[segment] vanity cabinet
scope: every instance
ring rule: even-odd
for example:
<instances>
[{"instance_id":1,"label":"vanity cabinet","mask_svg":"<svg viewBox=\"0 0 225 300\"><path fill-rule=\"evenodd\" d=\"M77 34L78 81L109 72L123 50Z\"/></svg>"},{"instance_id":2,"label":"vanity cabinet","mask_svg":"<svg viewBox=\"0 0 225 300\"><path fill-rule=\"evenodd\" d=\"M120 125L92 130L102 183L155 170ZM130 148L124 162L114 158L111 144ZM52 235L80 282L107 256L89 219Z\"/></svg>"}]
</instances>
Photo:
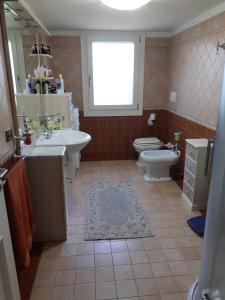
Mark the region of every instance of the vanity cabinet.
<instances>
[{"instance_id":1,"label":"vanity cabinet","mask_svg":"<svg viewBox=\"0 0 225 300\"><path fill-rule=\"evenodd\" d=\"M206 171L207 161L207 155L208 139L186 139L186 151L185 162L184 177L182 198L185 203L193 210L205 210L207 207L208 194L209 190L210 178L210 170L207 170L207 174ZM211 156L209 156L209 160L211 160Z\"/></svg>"},{"instance_id":2,"label":"vanity cabinet","mask_svg":"<svg viewBox=\"0 0 225 300\"><path fill-rule=\"evenodd\" d=\"M73 127L74 122L76 122L76 118L79 118L79 116L76 116L76 112L74 109L75 107L72 101L72 93L67 93L63 94L18 94L16 95L17 115L21 115L24 113L30 116L34 119L36 119L38 115L43 115L44 113L52 115L55 115L59 113L63 114L65 118L63 125L64 128L69 128ZM21 124L20 123L22 129L22 120L19 120Z\"/></svg>"},{"instance_id":3,"label":"vanity cabinet","mask_svg":"<svg viewBox=\"0 0 225 300\"><path fill-rule=\"evenodd\" d=\"M32 206L36 228L34 236L34 241L55 241L66 240L66 220L67 202L69 194L67 179L67 166L66 147L57 146L55 147L32 147L28 148L25 154L25 161L31 198L32 202Z\"/></svg>"}]
</instances>

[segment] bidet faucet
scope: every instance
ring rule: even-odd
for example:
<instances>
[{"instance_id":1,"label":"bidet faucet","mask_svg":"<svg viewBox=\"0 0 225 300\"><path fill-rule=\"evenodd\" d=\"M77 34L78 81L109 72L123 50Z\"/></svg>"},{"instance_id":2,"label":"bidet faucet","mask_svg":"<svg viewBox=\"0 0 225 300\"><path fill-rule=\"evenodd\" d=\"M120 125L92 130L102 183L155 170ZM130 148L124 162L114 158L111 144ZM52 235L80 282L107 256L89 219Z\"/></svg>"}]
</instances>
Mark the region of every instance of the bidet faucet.
<instances>
[{"instance_id":1,"label":"bidet faucet","mask_svg":"<svg viewBox=\"0 0 225 300\"><path fill-rule=\"evenodd\" d=\"M176 142L173 146L172 150L177 154L178 154L179 148L178 142L177 144Z\"/></svg>"}]
</instances>

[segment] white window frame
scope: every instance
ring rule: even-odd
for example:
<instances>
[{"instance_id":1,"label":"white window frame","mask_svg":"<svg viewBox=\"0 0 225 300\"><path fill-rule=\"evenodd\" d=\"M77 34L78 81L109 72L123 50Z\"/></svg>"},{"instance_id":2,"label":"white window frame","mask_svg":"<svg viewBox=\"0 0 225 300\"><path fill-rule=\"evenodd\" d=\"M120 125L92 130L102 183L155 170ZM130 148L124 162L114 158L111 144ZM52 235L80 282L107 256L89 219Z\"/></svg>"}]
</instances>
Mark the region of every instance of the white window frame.
<instances>
[{"instance_id":1,"label":"white window frame","mask_svg":"<svg viewBox=\"0 0 225 300\"><path fill-rule=\"evenodd\" d=\"M105 31L82 31L81 34L81 45L82 67L83 100L84 116L123 116L142 115L143 109L143 95L144 73L144 65L145 43L145 37L144 33L140 32L127 32ZM93 85L92 62L92 42L101 40L102 42L111 41L119 42L126 41L134 42L135 51L134 62L134 81L133 100L133 104L129 105L94 105L93 89Z\"/></svg>"}]
</instances>

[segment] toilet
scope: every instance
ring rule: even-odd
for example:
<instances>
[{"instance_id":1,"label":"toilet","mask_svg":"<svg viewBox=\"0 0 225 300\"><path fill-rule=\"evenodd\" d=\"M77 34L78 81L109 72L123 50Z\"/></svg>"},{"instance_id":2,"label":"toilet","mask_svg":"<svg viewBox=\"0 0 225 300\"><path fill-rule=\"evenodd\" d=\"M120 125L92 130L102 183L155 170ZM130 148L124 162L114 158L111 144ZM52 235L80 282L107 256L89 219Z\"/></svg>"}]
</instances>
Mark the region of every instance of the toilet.
<instances>
[{"instance_id":1,"label":"toilet","mask_svg":"<svg viewBox=\"0 0 225 300\"><path fill-rule=\"evenodd\" d=\"M140 155L141 161L143 161L146 167L146 170L144 176L144 180L147 182L171 181L170 172L170 167L175 164L176 164L179 159L180 155L180 151L176 152L172 150L150 150L148 151L143 151Z\"/></svg>"},{"instance_id":2,"label":"toilet","mask_svg":"<svg viewBox=\"0 0 225 300\"><path fill-rule=\"evenodd\" d=\"M141 167L145 167L145 165L143 161L141 160L140 155L141 152L149 150L157 150L161 148L163 144L158 138L154 137L149 137L147 138L138 138L134 140L133 145L133 146L137 153L138 151L139 157L137 162L137 166Z\"/></svg>"}]
</instances>

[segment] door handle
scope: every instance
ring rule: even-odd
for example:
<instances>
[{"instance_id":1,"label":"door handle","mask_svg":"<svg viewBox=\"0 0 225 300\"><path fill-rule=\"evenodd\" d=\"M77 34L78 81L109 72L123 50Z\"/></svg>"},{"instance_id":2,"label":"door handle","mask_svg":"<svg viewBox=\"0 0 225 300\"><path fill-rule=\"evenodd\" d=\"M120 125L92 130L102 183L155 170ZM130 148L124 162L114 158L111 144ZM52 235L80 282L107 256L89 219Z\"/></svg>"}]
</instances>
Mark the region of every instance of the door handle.
<instances>
[{"instance_id":1,"label":"door handle","mask_svg":"<svg viewBox=\"0 0 225 300\"><path fill-rule=\"evenodd\" d=\"M205 167L204 176L207 177L208 175L208 171L212 168L209 168L209 163L211 151L211 147L214 146L214 140L208 140L207 150L206 155Z\"/></svg>"}]
</instances>

